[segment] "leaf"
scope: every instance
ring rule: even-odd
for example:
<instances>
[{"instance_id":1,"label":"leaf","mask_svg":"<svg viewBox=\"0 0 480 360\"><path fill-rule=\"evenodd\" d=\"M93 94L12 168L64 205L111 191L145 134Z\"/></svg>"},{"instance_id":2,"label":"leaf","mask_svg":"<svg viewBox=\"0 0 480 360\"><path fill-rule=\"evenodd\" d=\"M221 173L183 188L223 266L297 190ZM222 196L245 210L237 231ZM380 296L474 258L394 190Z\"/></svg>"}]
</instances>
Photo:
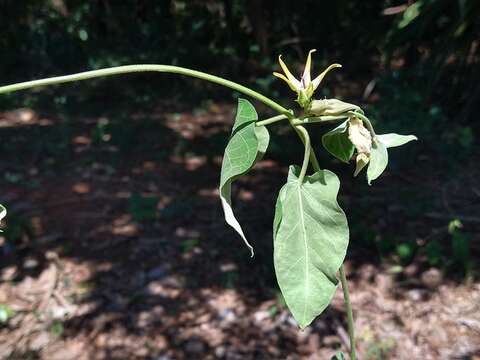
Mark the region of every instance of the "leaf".
<instances>
[{"instance_id":1,"label":"leaf","mask_svg":"<svg viewBox=\"0 0 480 360\"><path fill-rule=\"evenodd\" d=\"M3 324L5 323L12 317L13 313L12 309L7 305L3 304L0 304L0 323Z\"/></svg>"},{"instance_id":2,"label":"leaf","mask_svg":"<svg viewBox=\"0 0 480 360\"><path fill-rule=\"evenodd\" d=\"M269 133L265 126L256 126L255 122L258 118L256 111L251 103L243 99L239 99L238 103L237 112L230 139L226 147L222 164L221 175L219 190L226 221L231 227L237 231L249 248L253 257L253 249L247 240L241 227L233 212L231 201L231 185L233 181L250 170L262 157L266 151L269 141Z\"/></svg>"},{"instance_id":3,"label":"leaf","mask_svg":"<svg viewBox=\"0 0 480 360\"><path fill-rule=\"evenodd\" d=\"M343 262L347 250L349 233L346 217L336 200L339 188L339 179L335 174L327 170L322 170L310 176L305 177L304 183L300 184L298 177L299 168L291 166L288 181L281 189L278 197L274 222L274 263L277 280L287 305L301 328L308 326L328 305L335 292L338 283L336 273Z\"/></svg>"},{"instance_id":4,"label":"leaf","mask_svg":"<svg viewBox=\"0 0 480 360\"><path fill-rule=\"evenodd\" d=\"M334 156L340 160L344 162L348 162L353 155L355 148L351 141L349 140L348 135L348 121L346 121L341 124L332 130L328 132L322 136L322 143L326 150Z\"/></svg>"},{"instance_id":5,"label":"leaf","mask_svg":"<svg viewBox=\"0 0 480 360\"><path fill-rule=\"evenodd\" d=\"M339 351L333 356L332 356L330 360L346 360L345 355L344 356L343 352Z\"/></svg>"},{"instance_id":6,"label":"leaf","mask_svg":"<svg viewBox=\"0 0 480 360\"><path fill-rule=\"evenodd\" d=\"M367 171L367 179L369 186L372 181L378 178L384 171L388 163L388 153L387 148L396 147L403 145L413 140L417 140L417 137L413 135L402 135L391 133L387 134L377 135L375 141L373 141L372 146L369 165Z\"/></svg>"},{"instance_id":7,"label":"leaf","mask_svg":"<svg viewBox=\"0 0 480 360\"><path fill-rule=\"evenodd\" d=\"M7 215L7 211L5 207L4 206L0 204L0 221L4 219L3 218ZM0 232L2 232L4 231L0 229Z\"/></svg>"},{"instance_id":8,"label":"leaf","mask_svg":"<svg viewBox=\"0 0 480 360\"><path fill-rule=\"evenodd\" d=\"M6 216L7 212L6 208L2 205L0 203L0 221Z\"/></svg>"},{"instance_id":9,"label":"leaf","mask_svg":"<svg viewBox=\"0 0 480 360\"><path fill-rule=\"evenodd\" d=\"M370 156L370 160L369 165L367 171L367 181L370 186L371 182L379 177L385 170L388 163L388 154L387 149L384 144L380 141L373 141Z\"/></svg>"},{"instance_id":10,"label":"leaf","mask_svg":"<svg viewBox=\"0 0 480 360\"><path fill-rule=\"evenodd\" d=\"M396 147L403 145L409 142L414 140L418 140L416 136L412 135L401 135L393 133L389 133L389 134L378 135L378 140L382 142L387 148Z\"/></svg>"},{"instance_id":11,"label":"leaf","mask_svg":"<svg viewBox=\"0 0 480 360\"><path fill-rule=\"evenodd\" d=\"M411 23L419 16L421 12L421 8L423 4L422 1L417 1L412 4L404 11L402 19L398 24L398 29L401 29L406 27Z\"/></svg>"}]
</instances>

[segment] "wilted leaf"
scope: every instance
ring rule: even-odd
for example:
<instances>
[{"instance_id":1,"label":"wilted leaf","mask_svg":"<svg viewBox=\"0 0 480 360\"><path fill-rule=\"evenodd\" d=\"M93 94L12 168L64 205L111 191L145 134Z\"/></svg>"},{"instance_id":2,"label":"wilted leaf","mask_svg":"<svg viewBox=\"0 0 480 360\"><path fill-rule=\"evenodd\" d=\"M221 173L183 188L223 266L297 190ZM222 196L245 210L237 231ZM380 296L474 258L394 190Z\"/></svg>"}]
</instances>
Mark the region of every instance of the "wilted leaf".
<instances>
[{"instance_id":1,"label":"wilted leaf","mask_svg":"<svg viewBox=\"0 0 480 360\"><path fill-rule=\"evenodd\" d=\"M384 144L380 141L374 141L372 145L372 149L371 149L369 165L367 171L367 179L369 186L372 181L378 178L385 170L388 163L388 154L387 149Z\"/></svg>"},{"instance_id":2,"label":"wilted leaf","mask_svg":"<svg viewBox=\"0 0 480 360\"><path fill-rule=\"evenodd\" d=\"M343 262L348 244L349 231L345 214L339 206L336 199L339 188L339 180L335 174L327 170L322 170L311 176L306 177L304 183L300 184L298 177L299 167L291 167L287 183L281 188L277 204L274 225L274 263L277 280L287 305L302 329L308 326L329 304L337 286L336 273Z\"/></svg>"},{"instance_id":3,"label":"wilted leaf","mask_svg":"<svg viewBox=\"0 0 480 360\"><path fill-rule=\"evenodd\" d=\"M219 188L221 200L226 222L239 233L242 238L253 254L253 248L248 242L238 221L234 216L231 201L231 183L240 176L248 172L263 155L268 147L269 139L269 134L265 126L256 127L255 122L258 118L256 111L251 103L243 99L239 99L236 117L231 136L229 142L226 147L222 164L220 185Z\"/></svg>"}]
</instances>

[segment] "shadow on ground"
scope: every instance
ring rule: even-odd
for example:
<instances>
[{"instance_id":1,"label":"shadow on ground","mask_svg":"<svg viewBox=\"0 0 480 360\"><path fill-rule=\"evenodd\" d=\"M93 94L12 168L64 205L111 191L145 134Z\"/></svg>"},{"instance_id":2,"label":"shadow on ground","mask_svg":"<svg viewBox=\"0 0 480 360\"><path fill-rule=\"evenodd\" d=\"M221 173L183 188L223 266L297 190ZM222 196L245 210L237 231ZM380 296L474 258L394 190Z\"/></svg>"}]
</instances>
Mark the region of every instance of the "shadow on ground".
<instances>
[{"instance_id":1,"label":"shadow on ground","mask_svg":"<svg viewBox=\"0 0 480 360\"><path fill-rule=\"evenodd\" d=\"M281 128L276 128L280 138L272 143L273 155L262 161L252 173L239 180L234 194L236 211L255 247L256 255L252 260L240 239L224 224L217 189L222 150L229 133L233 111L230 106L210 104L194 113L128 114L76 118L67 115L54 119L25 108L0 115L2 146L2 202L10 209L2 244L0 304L7 303L14 315L0 331L1 352L8 359L283 359L324 359L339 349L347 350L347 343L341 294L337 293L330 308L308 330L300 332L286 309L276 287L271 257L271 224L276 194L286 178L286 165L278 161L283 149L292 147ZM345 180L340 199L349 216L352 231L348 267L352 282L354 307L362 313L356 318L363 358L417 359L426 354L434 359L446 354L452 358L475 358L478 348L480 288L472 273L459 275L439 266L431 266L427 244L434 238L445 248L451 239L447 224L462 213L466 233L478 228L478 219L470 215L479 207L472 197L478 191L472 174L438 184L435 172L412 170L388 173L374 188L368 188L362 179ZM471 235L471 262L478 258L478 236ZM349 169L340 171L342 178L350 177ZM329 163L336 172L340 164ZM453 336L457 342L445 346ZM436 256L443 261L441 248Z\"/></svg>"}]
</instances>

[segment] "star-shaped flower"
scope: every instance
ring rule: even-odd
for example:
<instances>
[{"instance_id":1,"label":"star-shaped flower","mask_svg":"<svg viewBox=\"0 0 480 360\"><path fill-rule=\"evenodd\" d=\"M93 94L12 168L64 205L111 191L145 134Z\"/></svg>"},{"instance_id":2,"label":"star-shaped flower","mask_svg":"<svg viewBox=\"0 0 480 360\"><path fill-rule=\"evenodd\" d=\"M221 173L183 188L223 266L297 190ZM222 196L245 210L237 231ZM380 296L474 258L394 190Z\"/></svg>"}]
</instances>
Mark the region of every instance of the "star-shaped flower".
<instances>
[{"instance_id":1,"label":"star-shaped flower","mask_svg":"<svg viewBox=\"0 0 480 360\"><path fill-rule=\"evenodd\" d=\"M314 92L318 87L325 76L329 71L342 66L339 64L333 64L312 80L310 72L311 70L311 54L317 50L313 49L309 51L309 52L302 77L298 81L291 73L286 65L283 61L280 54L279 58L279 62L284 74L276 72L273 73L273 75L285 81L292 90L296 92L298 97L297 100L301 106L305 108L310 104L311 98Z\"/></svg>"}]
</instances>

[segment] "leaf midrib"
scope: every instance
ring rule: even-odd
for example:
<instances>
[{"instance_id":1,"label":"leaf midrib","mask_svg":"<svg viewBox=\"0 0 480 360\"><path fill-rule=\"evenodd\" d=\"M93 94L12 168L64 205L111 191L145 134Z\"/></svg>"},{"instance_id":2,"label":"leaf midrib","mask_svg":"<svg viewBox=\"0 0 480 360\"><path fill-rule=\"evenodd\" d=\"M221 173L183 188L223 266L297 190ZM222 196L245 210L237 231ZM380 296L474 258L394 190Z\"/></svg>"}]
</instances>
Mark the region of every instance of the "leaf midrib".
<instances>
[{"instance_id":1,"label":"leaf midrib","mask_svg":"<svg viewBox=\"0 0 480 360\"><path fill-rule=\"evenodd\" d=\"M308 263L309 255L308 251L309 247L308 246L306 233L305 224L304 214L302 210L303 208L303 200L301 194L301 183L299 182L296 187L298 199L300 217L301 225L301 230L304 244L305 252L305 274L304 291L304 295L305 299L309 297L308 292L309 294L308 288L309 278ZM304 301L302 318L304 323L306 320L306 315L307 301Z\"/></svg>"}]
</instances>

